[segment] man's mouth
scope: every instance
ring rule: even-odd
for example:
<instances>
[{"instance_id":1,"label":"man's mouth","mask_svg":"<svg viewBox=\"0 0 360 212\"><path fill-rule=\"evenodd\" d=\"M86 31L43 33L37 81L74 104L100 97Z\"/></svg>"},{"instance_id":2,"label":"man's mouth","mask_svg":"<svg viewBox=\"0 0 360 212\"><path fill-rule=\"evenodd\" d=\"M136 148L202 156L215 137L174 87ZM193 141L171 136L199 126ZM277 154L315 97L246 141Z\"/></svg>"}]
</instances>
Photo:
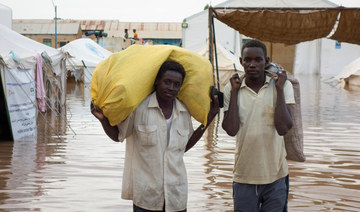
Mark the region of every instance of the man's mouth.
<instances>
[{"instance_id":1,"label":"man's mouth","mask_svg":"<svg viewBox=\"0 0 360 212\"><path fill-rule=\"evenodd\" d=\"M176 94L170 93L165 92L165 95L168 97L174 97L175 95Z\"/></svg>"},{"instance_id":2,"label":"man's mouth","mask_svg":"<svg viewBox=\"0 0 360 212\"><path fill-rule=\"evenodd\" d=\"M246 73L251 75L258 74L258 71L254 70L248 70Z\"/></svg>"}]
</instances>

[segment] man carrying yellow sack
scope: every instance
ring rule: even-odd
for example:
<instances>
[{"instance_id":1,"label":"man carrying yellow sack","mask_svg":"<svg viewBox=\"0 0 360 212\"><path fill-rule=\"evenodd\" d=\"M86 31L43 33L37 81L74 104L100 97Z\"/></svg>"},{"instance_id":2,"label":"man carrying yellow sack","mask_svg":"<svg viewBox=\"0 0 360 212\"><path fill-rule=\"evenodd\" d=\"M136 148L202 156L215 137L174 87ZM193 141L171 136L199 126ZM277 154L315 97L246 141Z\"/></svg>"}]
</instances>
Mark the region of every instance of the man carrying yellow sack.
<instances>
[{"instance_id":1,"label":"man carrying yellow sack","mask_svg":"<svg viewBox=\"0 0 360 212\"><path fill-rule=\"evenodd\" d=\"M219 111L219 106L218 97L214 96L207 119L207 124L205 128L202 124L194 131L192 125L190 113L184 104L176 98L185 78L185 71L182 65L174 61L166 61L161 66L154 83L154 87L155 91L146 97L135 110L123 121L116 126L111 126L108 120L103 114L101 110L96 108L91 103L91 109L92 113L101 123L106 133L112 140L122 142L126 137L126 151L124 171L122 186L122 198L126 199L133 200L133 212L154 211L186 211L187 201L187 176L183 158L184 153L194 146L203 134L206 128Z\"/></svg>"}]
</instances>

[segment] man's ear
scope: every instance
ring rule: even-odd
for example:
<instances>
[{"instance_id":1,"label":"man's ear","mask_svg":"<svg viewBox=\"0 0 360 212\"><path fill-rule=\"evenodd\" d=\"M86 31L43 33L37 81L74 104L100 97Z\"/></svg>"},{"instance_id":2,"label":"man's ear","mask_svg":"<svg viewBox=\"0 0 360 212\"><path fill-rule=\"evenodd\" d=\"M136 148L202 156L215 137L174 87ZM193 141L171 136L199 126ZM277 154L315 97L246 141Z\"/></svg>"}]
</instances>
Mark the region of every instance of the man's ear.
<instances>
[{"instance_id":1,"label":"man's ear","mask_svg":"<svg viewBox=\"0 0 360 212\"><path fill-rule=\"evenodd\" d=\"M266 61L265 65L268 65L270 60L270 58L268 57L266 57L265 60Z\"/></svg>"},{"instance_id":2,"label":"man's ear","mask_svg":"<svg viewBox=\"0 0 360 212\"><path fill-rule=\"evenodd\" d=\"M242 61L242 57L239 57L240 64L243 66Z\"/></svg>"}]
</instances>

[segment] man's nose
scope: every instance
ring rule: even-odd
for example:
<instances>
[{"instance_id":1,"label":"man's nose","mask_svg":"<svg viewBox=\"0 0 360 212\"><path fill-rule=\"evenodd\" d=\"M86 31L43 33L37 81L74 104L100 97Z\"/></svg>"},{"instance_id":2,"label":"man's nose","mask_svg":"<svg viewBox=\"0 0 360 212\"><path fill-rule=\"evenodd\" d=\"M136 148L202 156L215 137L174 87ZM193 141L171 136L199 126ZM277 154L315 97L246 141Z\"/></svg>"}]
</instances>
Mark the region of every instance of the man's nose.
<instances>
[{"instance_id":1,"label":"man's nose","mask_svg":"<svg viewBox=\"0 0 360 212\"><path fill-rule=\"evenodd\" d=\"M171 83L169 87L170 90L175 90L175 84L173 83Z\"/></svg>"},{"instance_id":2,"label":"man's nose","mask_svg":"<svg viewBox=\"0 0 360 212\"><path fill-rule=\"evenodd\" d=\"M249 67L254 67L255 66L255 62L253 61L251 61L249 65Z\"/></svg>"}]
</instances>

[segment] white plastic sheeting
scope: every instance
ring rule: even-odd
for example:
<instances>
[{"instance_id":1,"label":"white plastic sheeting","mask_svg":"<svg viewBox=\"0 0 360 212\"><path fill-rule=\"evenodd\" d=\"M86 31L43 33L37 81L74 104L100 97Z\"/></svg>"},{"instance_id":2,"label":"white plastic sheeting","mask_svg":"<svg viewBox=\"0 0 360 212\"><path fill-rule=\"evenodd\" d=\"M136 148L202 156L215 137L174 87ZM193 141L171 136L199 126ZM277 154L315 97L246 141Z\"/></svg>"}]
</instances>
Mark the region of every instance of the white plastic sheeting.
<instances>
[{"instance_id":1,"label":"white plastic sheeting","mask_svg":"<svg viewBox=\"0 0 360 212\"><path fill-rule=\"evenodd\" d=\"M225 86L229 81L231 77L235 72L235 71L240 73L240 74L244 73L244 71L243 67L240 63L239 56L233 54L228 50L224 48L221 44L217 43L216 45L219 76L219 80L220 90L222 91ZM204 57L208 59L209 58L209 54L208 45L205 45L200 49L196 51L199 54ZM214 59L214 70L216 67L215 56ZM214 71L215 77L217 80L216 71Z\"/></svg>"},{"instance_id":2,"label":"white plastic sheeting","mask_svg":"<svg viewBox=\"0 0 360 212\"><path fill-rule=\"evenodd\" d=\"M354 86L359 86L360 88L360 57L358 58L349 64L345 66L341 72L334 78L338 80L338 81L343 83L344 85L347 84Z\"/></svg>"},{"instance_id":3,"label":"white plastic sheeting","mask_svg":"<svg viewBox=\"0 0 360 212\"><path fill-rule=\"evenodd\" d=\"M13 136L14 140L29 136L32 136L36 134L36 116L37 106L35 96L36 91L35 76L34 72L36 63L35 55L40 54L44 54L51 60L47 70L51 69L52 82L54 79L58 80L50 85L57 84L57 87L60 92L56 92L50 94L49 103L54 95L58 95L57 103L62 106L65 104L66 84L65 65L64 63L65 55L58 50L54 49L23 36L5 26L0 24L0 55L3 59L0 64L1 77L2 81L1 83L4 88L7 105L9 113ZM55 91L55 88L49 88L49 91Z\"/></svg>"},{"instance_id":4,"label":"white plastic sheeting","mask_svg":"<svg viewBox=\"0 0 360 212\"><path fill-rule=\"evenodd\" d=\"M38 53L46 52L51 59L54 71L58 76L64 72L64 67L60 67L60 62L65 56L60 51L40 43L35 41L20 34L0 24L0 54L4 59L8 67L17 64L12 64L12 60L7 60L5 59L11 57L11 51L18 58L22 58L22 63L25 64L35 65L35 60L34 56Z\"/></svg>"},{"instance_id":5,"label":"white plastic sheeting","mask_svg":"<svg viewBox=\"0 0 360 212\"><path fill-rule=\"evenodd\" d=\"M90 83L93 71L97 64L112 54L113 53L102 47L92 40L88 38L81 38L70 42L64 46L59 49L63 52L70 54L71 57L67 59L66 64L67 69L71 71L75 76L76 80L83 74L83 79L85 83Z\"/></svg>"},{"instance_id":6,"label":"white plastic sheeting","mask_svg":"<svg viewBox=\"0 0 360 212\"><path fill-rule=\"evenodd\" d=\"M9 28L10 30L12 27L12 9L4 5L0 4L0 24L1 24Z\"/></svg>"}]
</instances>

